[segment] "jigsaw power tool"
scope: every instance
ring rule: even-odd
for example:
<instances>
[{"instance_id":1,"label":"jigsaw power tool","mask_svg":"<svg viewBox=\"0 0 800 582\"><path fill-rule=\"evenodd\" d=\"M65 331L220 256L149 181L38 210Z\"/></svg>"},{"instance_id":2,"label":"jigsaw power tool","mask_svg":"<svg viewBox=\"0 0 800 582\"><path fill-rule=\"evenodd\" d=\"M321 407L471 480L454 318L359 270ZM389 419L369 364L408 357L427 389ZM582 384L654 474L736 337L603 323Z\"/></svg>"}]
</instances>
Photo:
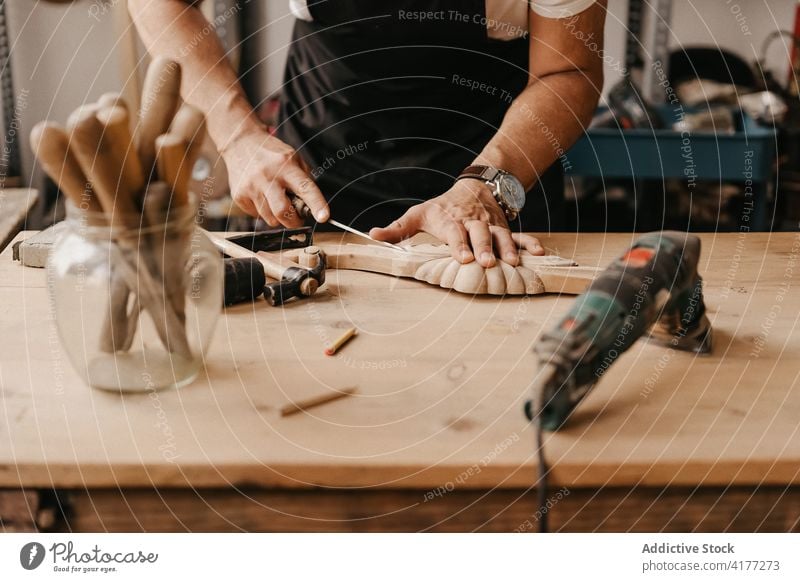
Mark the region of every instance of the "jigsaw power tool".
<instances>
[{"instance_id":1,"label":"jigsaw power tool","mask_svg":"<svg viewBox=\"0 0 800 582\"><path fill-rule=\"evenodd\" d=\"M534 386L534 399L526 405L528 417L537 419L544 430L556 430L564 424L570 414L617 358L640 337L649 332L652 337L675 349L701 353L710 352L712 335L703 300L702 280L697 271L701 247L698 237L684 233L666 231L643 235L631 248L609 266L574 303L568 313L555 328L543 334L534 348L540 367Z\"/></svg>"}]
</instances>

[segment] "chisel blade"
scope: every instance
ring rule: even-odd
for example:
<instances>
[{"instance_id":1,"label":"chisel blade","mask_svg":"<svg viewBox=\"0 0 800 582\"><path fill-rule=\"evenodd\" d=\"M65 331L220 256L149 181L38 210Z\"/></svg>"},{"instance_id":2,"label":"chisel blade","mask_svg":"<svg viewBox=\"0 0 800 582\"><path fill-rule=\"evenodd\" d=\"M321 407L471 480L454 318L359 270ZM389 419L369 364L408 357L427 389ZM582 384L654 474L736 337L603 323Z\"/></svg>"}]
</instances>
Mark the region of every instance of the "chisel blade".
<instances>
[{"instance_id":1,"label":"chisel blade","mask_svg":"<svg viewBox=\"0 0 800 582\"><path fill-rule=\"evenodd\" d=\"M388 242L375 240L366 233L332 219L328 219L327 223L347 232L361 237L371 241L402 252L410 252L405 248Z\"/></svg>"}]
</instances>

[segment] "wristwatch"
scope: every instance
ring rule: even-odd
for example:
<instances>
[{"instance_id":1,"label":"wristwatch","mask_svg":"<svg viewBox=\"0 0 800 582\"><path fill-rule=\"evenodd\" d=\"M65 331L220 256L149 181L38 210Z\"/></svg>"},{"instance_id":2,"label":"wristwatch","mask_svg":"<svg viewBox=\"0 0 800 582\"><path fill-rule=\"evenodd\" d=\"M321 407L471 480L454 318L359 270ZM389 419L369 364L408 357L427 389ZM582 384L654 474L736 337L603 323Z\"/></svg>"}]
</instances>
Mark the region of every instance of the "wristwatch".
<instances>
[{"instance_id":1,"label":"wristwatch","mask_svg":"<svg viewBox=\"0 0 800 582\"><path fill-rule=\"evenodd\" d=\"M506 171L488 166L474 165L468 167L457 177L456 181L467 178L481 180L492 188L494 197L504 212L509 221L514 220L522 209L526 200L526 192L521 182L512 174Z\"/></svg>"}]
</instances>

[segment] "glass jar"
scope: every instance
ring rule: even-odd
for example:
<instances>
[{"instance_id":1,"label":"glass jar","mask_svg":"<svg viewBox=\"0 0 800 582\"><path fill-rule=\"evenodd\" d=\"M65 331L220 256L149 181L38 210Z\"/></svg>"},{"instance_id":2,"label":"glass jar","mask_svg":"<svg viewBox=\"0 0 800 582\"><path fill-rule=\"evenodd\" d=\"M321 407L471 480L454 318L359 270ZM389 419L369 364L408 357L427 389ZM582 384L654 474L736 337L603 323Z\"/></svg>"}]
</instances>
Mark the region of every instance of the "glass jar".
<instances>
[{"instance_id":1,"label":"glass jar","mask_svg":"<svg viewBox=\"0 0 800 582\"><path fill-rule=\"evenodd\" d=\"M195 379L200 369L223 304L223 262L220 254L195 223L195 208L193 204L165 212L159 221L149 214L150 226L141 224L141 216L112 216L112 225L107 214L87 212L67 203L66 227L51 252L47 266L47 280L57 328L64 349L74 368L90 386L113 391L147 391L183 386Z\"/></svg>"}]
</instances>

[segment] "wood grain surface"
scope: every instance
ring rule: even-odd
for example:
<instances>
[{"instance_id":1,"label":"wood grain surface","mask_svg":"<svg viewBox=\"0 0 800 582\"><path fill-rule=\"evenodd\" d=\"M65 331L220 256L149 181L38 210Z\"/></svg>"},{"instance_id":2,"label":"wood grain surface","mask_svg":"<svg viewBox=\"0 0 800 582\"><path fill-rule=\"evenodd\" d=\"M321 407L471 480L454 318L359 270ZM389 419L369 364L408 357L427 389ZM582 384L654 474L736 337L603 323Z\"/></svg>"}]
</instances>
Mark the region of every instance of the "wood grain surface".
<instances>
[{"instance_id":1,"label":"wood grain surface","mask_svg":"<svg viewBox=\"0 0 800 582\"><path fill-rule=\"evenodd\" d=\"M514 489L460 490L427 501L419 491L410 489L353 491L329 490L268 490L250 488L241 490L220 489L192 490L154 489L70 491L60 494L60 503L71 513L70 532L239 532L243 531L288 532L536 532L540 516L534 491ZM552 532L800 532L800 488L762 487L655 488L649 487L563 490L560 498L555 498L548 512Z\"/></svg>"},{"instance_id":2,"label":"wood grain surface","mask_svg":"<svg viewBox=\"0 0 800 582\"><path fill-rule=\"evenodd\" d=\"M547 295L527 298L473 298L411 280L351 271L329 271L327 285L312 299L273 309L263 302L230 308L220 322L203 377L183 390L123 397L89 389L76 377L61 349L45 291L45 272L13 264L8 248L0 257L0 411L0 487L299 487L328 486L358 491L417 489L422 494L442 490L529 488L535 471L533 436L521 410L536 366L529 350L539 333L566 311L573 298ZM800 237L791 234L705 235L701 271L705 279L709 315L715 329L715 352L707 358L673 351L643 340L618 361L578 410L566 430L548 437L546 448L555 487L782 486L800 483L800 376L798 320L800 316ZM561 235L541 237L548 251L589 266L603 266L633 242L635 234ZM282 419L279 410L289 401L310 397L322 390L356 386L358 394ZM325 357L324 346L350 326L357 327L360 335L335 357ZM319 240L348 240L330 233Z\"/></svg>"}]
</instances>

